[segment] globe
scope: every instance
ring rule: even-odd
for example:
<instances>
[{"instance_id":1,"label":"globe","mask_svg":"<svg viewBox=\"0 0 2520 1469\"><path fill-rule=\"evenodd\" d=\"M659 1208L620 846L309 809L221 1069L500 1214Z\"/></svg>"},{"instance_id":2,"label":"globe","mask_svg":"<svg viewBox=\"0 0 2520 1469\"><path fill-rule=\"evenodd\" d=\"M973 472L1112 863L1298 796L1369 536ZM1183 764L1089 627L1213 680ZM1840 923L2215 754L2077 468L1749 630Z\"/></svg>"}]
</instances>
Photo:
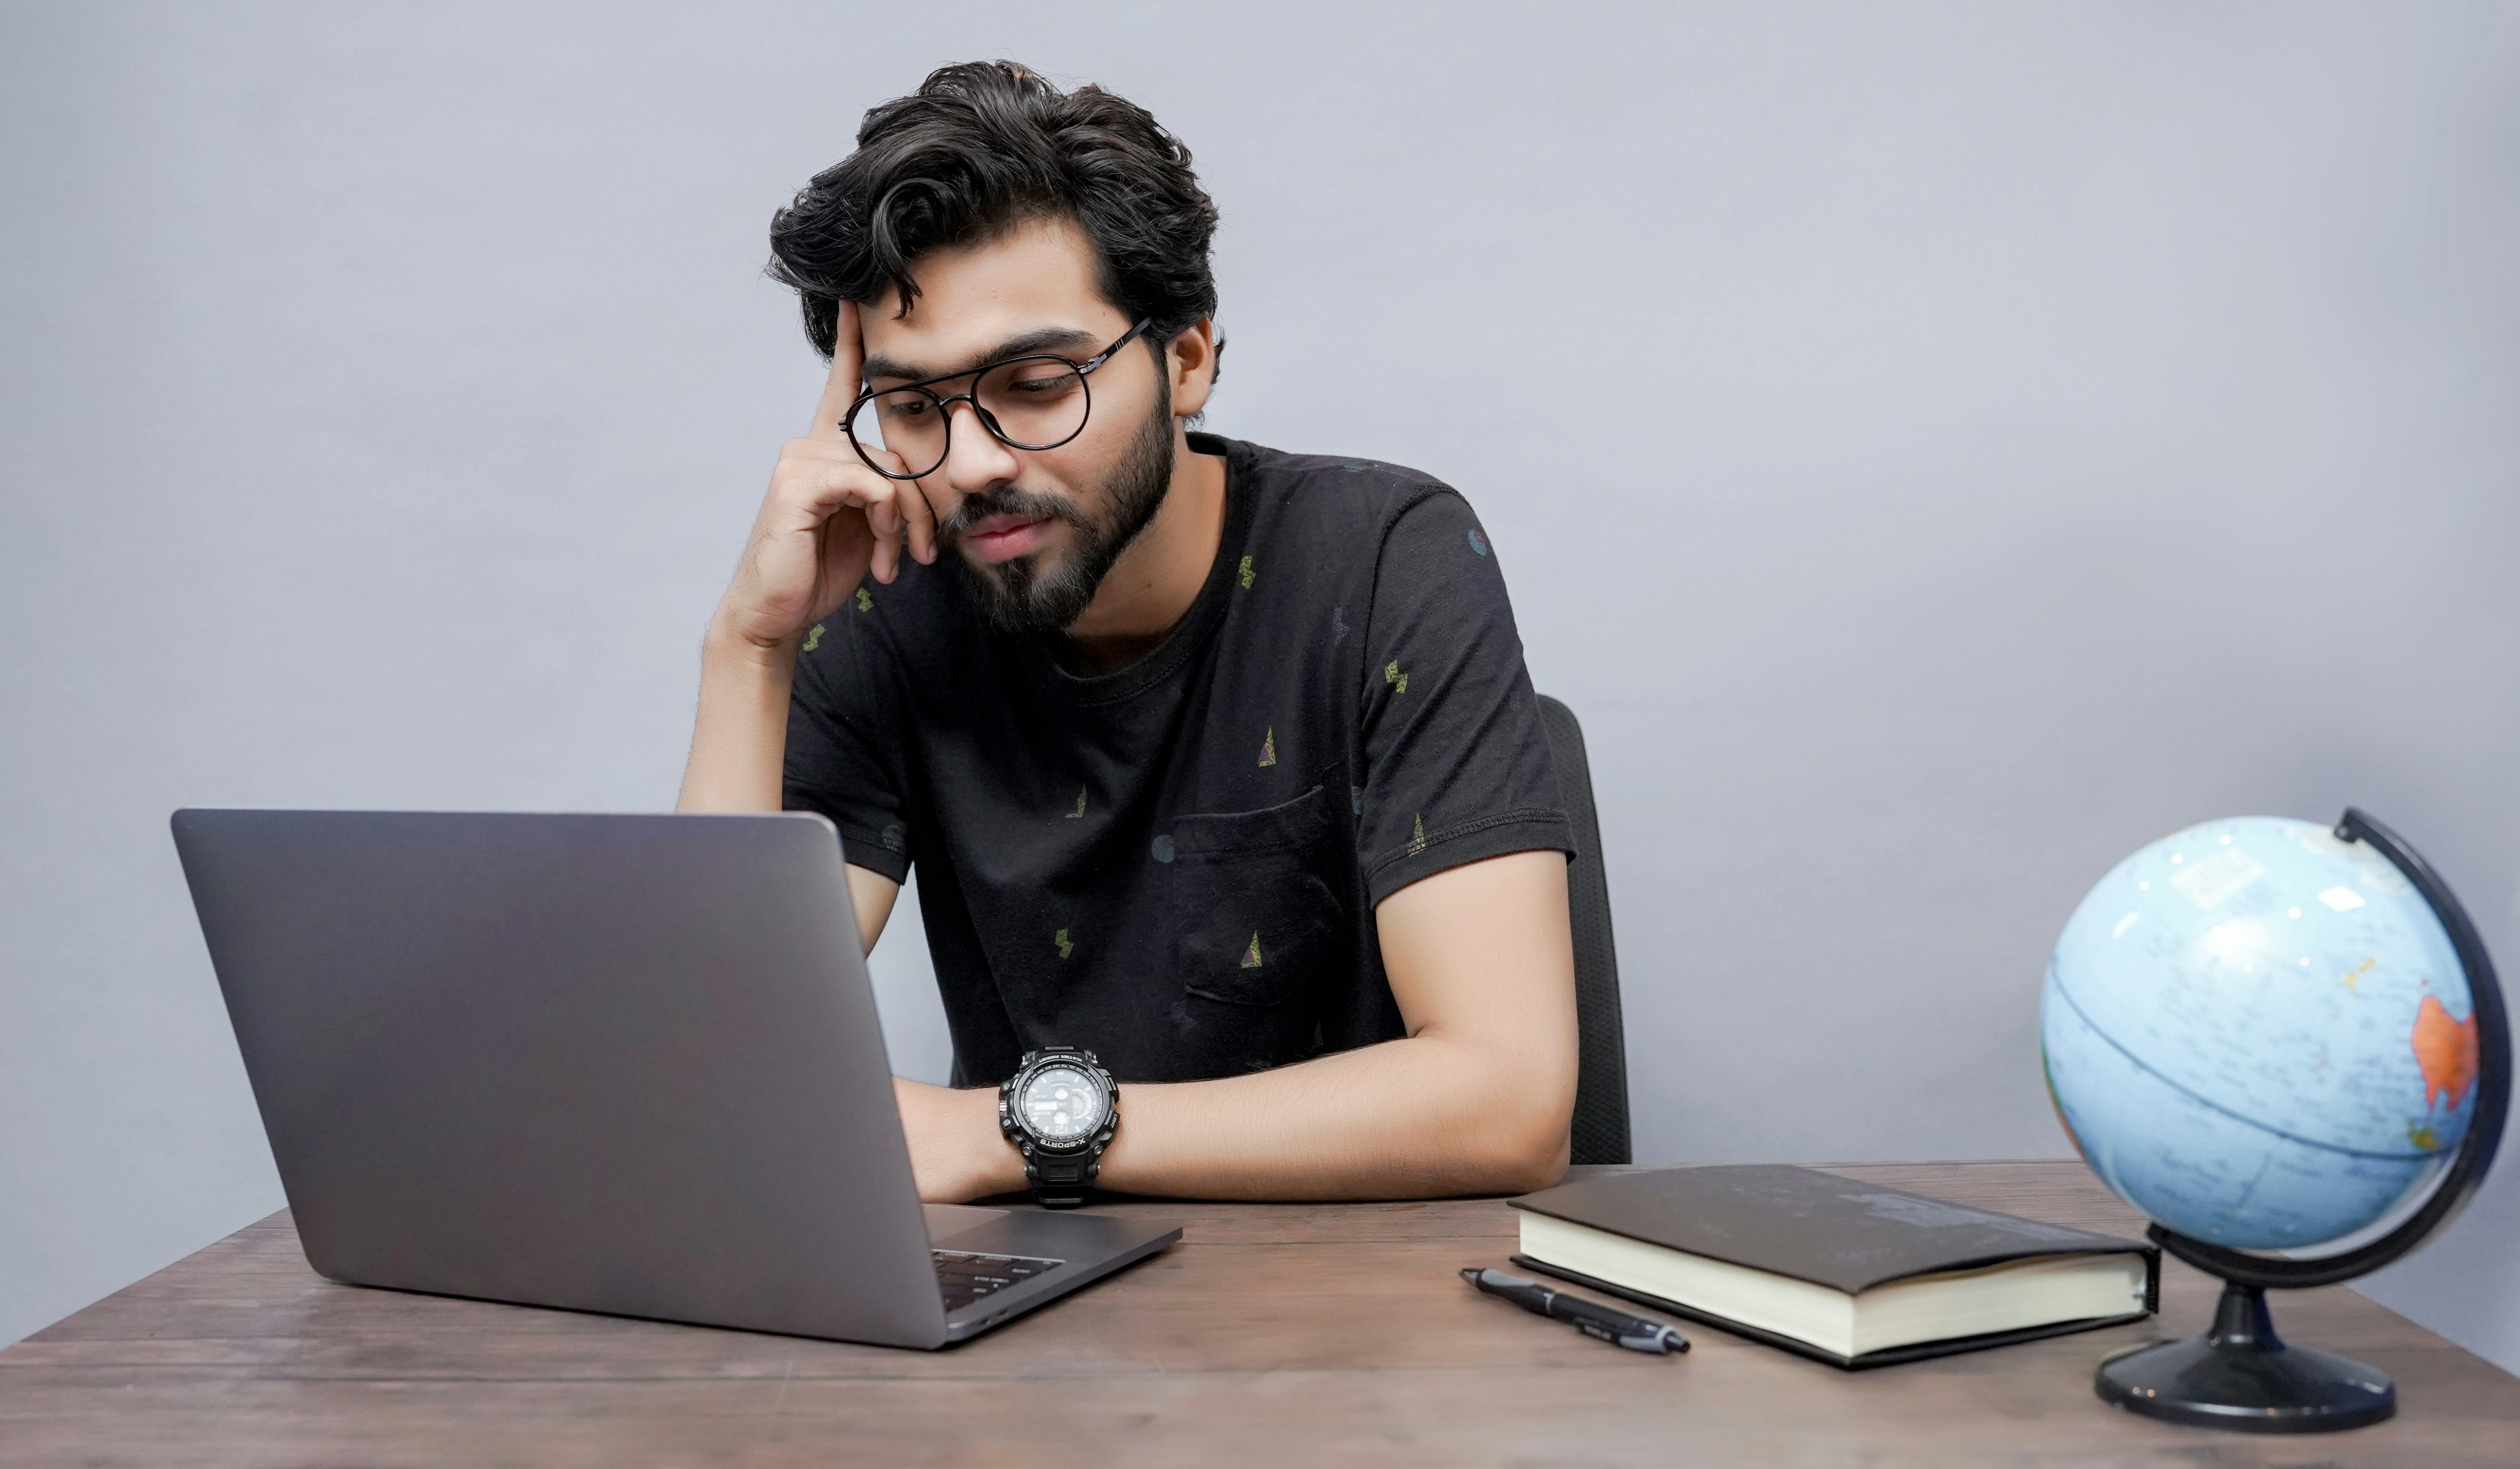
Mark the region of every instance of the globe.
<instances>
[{"instance_id":1,"label":"globe","mask_svg":"<svg viewBox=\"0 0 2520 1469\"><path fill-rule=\"evenodd\" d=\"M2475 1107L2478 1035L2467 979L2450 936L2424 896L2369 843L2342 841L2324 825L2278 817L2236 817L2195 825L2146 847L2114 867L2079 905L2053 951L2042 1000L2042 1035L2050 1096L2073 1141L2097 1175L2125 1201L2175 1232L2238 1250L2291 1249L2336 1242L2379 1223L2432 1183L2466 1132Z\"/></svg>"},{"instance_id":2,"label":"globe","mask_svg":"<svg viewBox=\"0 0 2520 1469\"><path fill-rule=\"evenodd\" d=\"M2076 1148L2109 1189L2154 1221L2148 1235L2169 1255L2224 1279L2225 1291L2205 1335L2128 1350L2099 1363L2094 1390L2118 1407L2177 1421L2261 1432L2321 1431L2376 1422L2396 1411L2388 1375L2346 1356L2284 1343L2274 1333L2265 1291L2340 1283L2400 1258L2441 1229L2474 1193L2496 1151L2507 1111L2512 1068L2500 990L2477 932L2441 877L2393 831L2350 807L2334 827L2281 817L2242 816L2194 825L2143 848L2103 876L2070 917L2047 967L2041 1011L2043 1057L2051 1102Z\"/></svg>"}]
</instances>

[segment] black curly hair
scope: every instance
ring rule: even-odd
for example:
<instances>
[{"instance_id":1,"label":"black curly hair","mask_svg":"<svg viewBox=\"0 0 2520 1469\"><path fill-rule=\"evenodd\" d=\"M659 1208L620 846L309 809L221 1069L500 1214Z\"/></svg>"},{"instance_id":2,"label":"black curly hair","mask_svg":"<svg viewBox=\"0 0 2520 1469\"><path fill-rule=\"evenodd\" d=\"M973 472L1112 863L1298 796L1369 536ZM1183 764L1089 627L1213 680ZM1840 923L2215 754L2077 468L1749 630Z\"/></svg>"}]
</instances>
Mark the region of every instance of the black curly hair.
<instances>
[{"instance_id":1,"label":"black curly hair","mask_svg":"<svg viewBox=\"0 0 2520 1469\"><path fill-rule=\"evenodd\" d=\"M826 358L833 352L839 300L870 304L891 288L906 312L920 291L911 266L933 250L987 241L1031 218L1073 220L1096 247L1102 294L1125 317L1149 321L1148 345L1155 350L1217 308L1209 248L1219 215L1192 171L1191 152L1145 110L1093 84L1065 92L1021 64L997 60L938 69L916 92L871 109L858 131L856 151L816 176L772 221L770 276L797 290L807 338Z\"/></svg>"}]
</instances>

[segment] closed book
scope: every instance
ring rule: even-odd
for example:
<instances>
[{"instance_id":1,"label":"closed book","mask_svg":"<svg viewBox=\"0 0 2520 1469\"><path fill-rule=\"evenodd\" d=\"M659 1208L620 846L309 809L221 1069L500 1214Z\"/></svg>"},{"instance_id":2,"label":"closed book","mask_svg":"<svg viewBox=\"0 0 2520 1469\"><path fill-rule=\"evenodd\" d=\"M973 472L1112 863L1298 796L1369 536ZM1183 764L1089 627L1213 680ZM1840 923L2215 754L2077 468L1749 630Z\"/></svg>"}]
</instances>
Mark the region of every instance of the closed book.
<instances>
[{"instance_id":1,"label":"closed book","mask_svg":"<svg viewBox=\"0 0 2520 1469\"><path fill-rule=\"evenodd\" d=\"M1518 1264L1851 1370L2009 1344L2143 1318L2158 1307L2159 1252L2143 1242L2023 1219L1806 1169L1729 1165L1597 1176L1508 1201L1521 1212Z\"/></svg>"}]
</instances>

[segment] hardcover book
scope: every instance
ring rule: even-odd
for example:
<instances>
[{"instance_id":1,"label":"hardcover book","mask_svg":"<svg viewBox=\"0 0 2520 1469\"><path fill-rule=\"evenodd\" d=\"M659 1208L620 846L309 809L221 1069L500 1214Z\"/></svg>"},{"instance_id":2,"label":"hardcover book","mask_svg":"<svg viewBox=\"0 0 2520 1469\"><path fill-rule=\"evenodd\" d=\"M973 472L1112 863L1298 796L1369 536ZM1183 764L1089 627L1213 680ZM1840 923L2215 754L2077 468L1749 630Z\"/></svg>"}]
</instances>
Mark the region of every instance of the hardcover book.
<instances>
[{"instance_id":1,"label":"hardcover book","mask_svg":"<svg viewBox=\"0 0 2520 1469\"><path fill-rule=\"evenodd\" d=\"M2033 1221L1800 1168L1735 1165L1600 1176L1519 1197L1521 1265L1846 1368L1858 1369L1992 1347L2140 1319L2158 1307L2159 1252L2143 1242Z\"/></svg>"}]
</instances>

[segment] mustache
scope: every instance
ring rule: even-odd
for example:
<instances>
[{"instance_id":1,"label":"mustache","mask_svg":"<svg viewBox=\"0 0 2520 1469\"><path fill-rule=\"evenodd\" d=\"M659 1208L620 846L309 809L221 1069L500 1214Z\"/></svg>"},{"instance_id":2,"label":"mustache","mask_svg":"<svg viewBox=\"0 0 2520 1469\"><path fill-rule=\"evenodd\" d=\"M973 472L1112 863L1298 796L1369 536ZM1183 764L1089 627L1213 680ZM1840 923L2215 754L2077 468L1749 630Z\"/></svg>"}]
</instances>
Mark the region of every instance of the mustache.
<instances>
[{"instance_id":1,"label":"mustache","mask_svg":"<svg viewBox=\"0 0 2520 1469\"><path fill-rule=\"evenodd\" d=\"M937 526L937 539L944 544L956 541L981 521L994 516L1045 517L1058 520L1081 531L1095 528L1086 514L1065 497L1027 490L1009 482L1001 482L966 496Z\"/></svg>"}]
</instances>

